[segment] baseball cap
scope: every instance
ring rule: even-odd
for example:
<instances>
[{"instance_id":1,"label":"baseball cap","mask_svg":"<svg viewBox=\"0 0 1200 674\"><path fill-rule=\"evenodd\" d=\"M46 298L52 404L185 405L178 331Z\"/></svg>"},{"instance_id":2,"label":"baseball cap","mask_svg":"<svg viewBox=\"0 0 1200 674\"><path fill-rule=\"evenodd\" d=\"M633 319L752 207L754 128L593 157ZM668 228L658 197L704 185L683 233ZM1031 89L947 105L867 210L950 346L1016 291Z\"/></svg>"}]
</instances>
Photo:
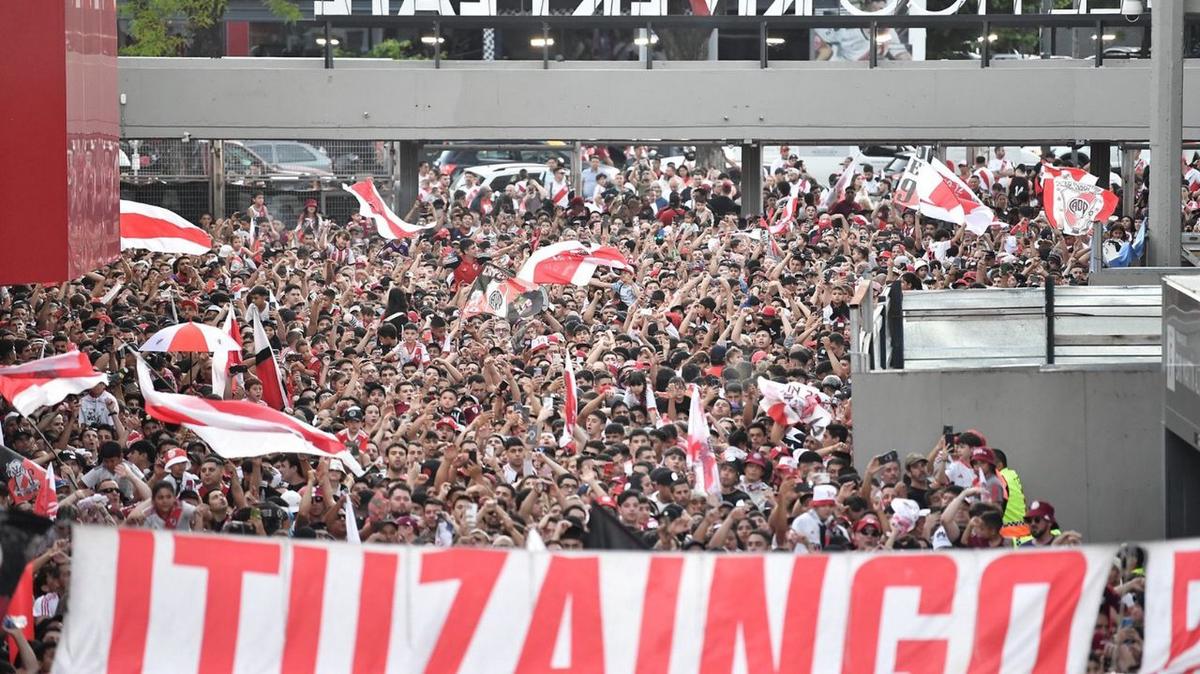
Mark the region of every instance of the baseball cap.
<instances>
[{"instance_id":1,"label":"baseball cap","mask_svg":"<svg viewBox=\"0 0 1200 674\"><path fill-rule=\"evenodd\" d=\"M972 462L978 461L990 464L994 466L996 462L995 454L989 447L977 447L972 450L971 457Z\"/></svg>"},{"instance_id":2,"label":"baseball cap","mask_svg":"<svg viewBox=\"0 0 1200 674\"><path fill-rule=\"evenodd\" d=\"M1045 501L1035 500L1029 506L1026 511L1025 516L1026 521L1040 519L1044 519L1051 521L1055 521L1055 509L1050 503Z\"/></svg>"},{"instance_id":3,"label":"baseball cap","mask_svg":"<svg viewBox=\"0 0 1200 674\"><path fill-rule=\"evenodd\" d=\"M360 421L364 419L364 414L362 408L353 405L352 407L348 408L344 414L344 418L347 420L356 420Z\"/></svg>"},{"instance_id":4,"label":"baseball cap","mask_svg":"<svg viewBox=\"0 0 1200 674\"><path fill-rule=\"evenodd\" d=\"M874 527L882 532L882 527L878 518L869 514L864 516L855 523L854 528L854 532L859 532L868 527Z\"/></svg>"},{"instance_id":5,"label":"baseball cap","mask_svg":"<svg viewBox=\"0 0 1200 674\"><path fill-rule=\"evenodd\" d=\"M906 470L912 466L920 462L924 462L928 463L928 460L926 456L919 453L910 453L905 458L904 463L904 467Z\"/></svg>"},{"instance_id":6,"label":"baseball cap","mask_svg":"<svg viewBox=\"0 0 1200 674\"><path fill-rule=\"evenodd\" d=\"M757 465L763 468L766 468L767 462L764 456L760 452L755 452L747 457L745 461L746 464L750 464Z\"/></svg>"},{"instance_id":7,"label":"baseball cap","mask_svg":"<svg viewBox=\"0 0 1200 674\"><path fill-rule=\"evenodd\" d=\"M813 495L811 503L813 507L834 505L836 501L837 488L831 485L825 484L813 486Z\"/></svg>"},{"instance_id":8,"label":"baseball cap","mask_svg":"<svg viewBox=\"0 0 1200 674\"><path fill-rule=\"evenodd\" d=\"M168 469L175 465L182 463L185 464L190 464L186 451L181 448L173 448L167 452L164 467Z\"/></svg>"}]
</instances>

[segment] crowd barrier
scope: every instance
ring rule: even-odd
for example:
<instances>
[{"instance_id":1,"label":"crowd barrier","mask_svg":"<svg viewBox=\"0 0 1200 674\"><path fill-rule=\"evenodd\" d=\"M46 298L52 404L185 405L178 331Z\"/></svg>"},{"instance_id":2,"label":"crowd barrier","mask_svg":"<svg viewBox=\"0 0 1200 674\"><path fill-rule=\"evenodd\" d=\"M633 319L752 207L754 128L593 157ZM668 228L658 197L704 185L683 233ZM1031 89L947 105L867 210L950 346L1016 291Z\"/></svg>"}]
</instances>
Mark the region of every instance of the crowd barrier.
<instances>
[{"instance_id":1,"label":"crowd barrier","mask_svg":"<svg viewBox=\"0 0 1200 674\"><path fill-rule=\"evenodd\" d=\"M553 553L513 550L352 545L83 527L75 530L70 612L54 666L54 672L146 671L151 672L733 672L1084 672L1092 642L1093 627L1117 546L927 553L807 555L730 555L611 552ZM1148 545L1144 671L1184 671L1200 664L1200 593L1200 539Z\"/></svg>"}]
</instances>

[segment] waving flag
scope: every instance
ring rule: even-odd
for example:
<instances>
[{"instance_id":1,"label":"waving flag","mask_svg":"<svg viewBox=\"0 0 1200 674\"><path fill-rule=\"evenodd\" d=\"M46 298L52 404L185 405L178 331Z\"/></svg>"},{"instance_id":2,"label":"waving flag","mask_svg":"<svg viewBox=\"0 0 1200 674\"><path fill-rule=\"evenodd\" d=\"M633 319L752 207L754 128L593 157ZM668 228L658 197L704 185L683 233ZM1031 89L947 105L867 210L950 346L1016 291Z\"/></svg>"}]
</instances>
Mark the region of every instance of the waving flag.
<instances>
[{"instance_id":1,"label":"waving flag","mask_svg":"<svg viewBox=\"0 0 1200 674\"><path fill-rule=\"evenodd\" d=\"M1068 168L1057 168L1043 165L1043 209L1050 224L1068 235L1084 235L1091 231L1093 222L1106 220L1115 212L1120 200L1112 191L1101 188L1096 184L1097 178L1082 169Z\"/></svg>"},{"instance_id":2,"label":"waving flag","mask_svg":"<svg viewBox=\"0 0 1200 674\"><path fill-rule=\"evenodd\" d=\"M140 389L145 401L146 414L164 423L182 425L200 437L219 455L226 458L243 458L279 453L292 453L338 458L356 475L364 473L357 461L336 436L317 429L287 414L247 401L212 400L193 396L155 391L148 366L139 357L137 367Z\"/></svg>"},{"instance_id":3,"label":"waving flag","mask_svg":"<svg viewBox=\"0 0 1200 674\"><path fill-rule=\"evenodd\" d=\"M406 222L396 215L385 203L378 192L372 180L366 179L350 185L343 185L343 189L355 196L360 205L359 214L372 219L376 224L378 234L387 239L398 239L416 236L422 231L434 227L435 224L423 225L416 225Z\"/></svg>"},{"instance_id":4,"label":"waving flag","mask_svg":"<svg viewBox=\"0 0 1200 674\"><path fill-rule=\"evenodd\" d=\"M545 296L541 288L534 283L514 278L497 280L487 276L479 276L462 310L463 319L482 314L489 314L506 318L511 322L534 315L545 307Z\"/></svg>"},{"instance_id":5,"label":"waving flag","mask_svg":"<svg viewBox=\"0 0 1200 674\"><path fill-rule=\"evenodd\" d=\"M1137 233L1132 241L1123 243L1121 248L1116 256L1107 262L1108 267L1128 267L1141 258L1144 250L1147 230L1147 219L1143 219L1140 225Z\"/></svg>"},{"instance_id":6,"label":"waving flag","mask_svg":"<svg viewBox=\"0 0 1200 674\"><path fill-rule=\"evenodd\" d=\"M688 418L687 443L687 455L692 469L695 475L695 487L709 493L720 493L719 466L712 450L710 429L706 419L700 389L696 384L691 384L690 403Z\"/></svg>"},{"instance_id":7,"label":"waving flag","mask_svg":"<svg viewBox=\"0 0 1200 674\"><path fill-rule=\"evenodd\" d=\"M46 470L28 458L0 444L0 474L6 479L12 506L36 500L41 491L42 485L46 483Z\"/></svg>"},{"instance_id":8,"label":"waving flag","mask_svg":"<svg viewBox=\"0 0 1200 674\"><path fill-rule=\"evenodd\" d=\"M139 249L162 253L196 255L208 254L212 249L212 240L208 233L171 211L160 207L121 199L119 225L122 250Z\"/></svg>"},{"instance_id":9,"label":"waving flag","mask_svg":"<svg viewBox=\"0 0 1200 674\"><path fill-rule=\"evenodd\" d=\"M825 193L820 206L826 211L843 198L843 192L850 183L854 175L858 174L858 167L860 166L861 152L856 154L849 165L845 167L833 187Z\"/></svg>"},{"instance_id":10,"label":"waving flag","mask_svg":"<svg viewBox=\"0 0 1200 674\"><path fill-rule=\"evenodd\" d=\"M578 405L578 395L572 357L568 354L564 364L564 427L559 442L561 448L569 445L573 440L573 433L577 423Z\"/></svg>"},{"instance_id":11,"label":"waving flag","mask_svg":"<svg viewBox=\"0 0 1200 674\"><path fill-rule=\"evenodd\" d=\"M263 387L263 400L274 409L282 410L288 407L280 372L273 350L257 311L250 311L254 333L255 365L255 372Z\"/></svg>"},{"instance_id":12,"label":"waving flag","mask_svg":"<svg viewBox=\"0 0 1200 674\"><path fill-rule=\"evenodd\" d=\"M56 481L52 461L46 468L34 502L33 513L51 520L55 520L58 509L58 504L56 488Z\"/></svg>"},{"instance_id":13,"label":"waving flag","mask_svg":"<svg viewBox=\"0 0 1200 674\"><path fill-rule=\"evenodd\" d=\"M798 423L808 424L814 437L821 438L832 419L831 413L824 406L821 393L813 387L794 382L783 384L759 377L758 386L761 395L760 410L782 426L791 426Z\"/></svg>"},{"instance_id":14,"label":"waving flag","mask_svg":"<svg viewBox=\"0 0 1200 674\"><path fill-rule=\"evenodd\" d=\"M242 363L242 355L241 350L235 351L218 351L213 353L212 364L212 388L215 395L224 397L228 381L228 367ZM234 307L231 302L222 327L222 331L229 335L234 341L240 344L242 339L239 326L236 320Z\"/></svg>"},{"instance_id":15,"label":"waving flag","mask_svg":"<svg viewBox=\"0 0 1200 674\"><path fill-rule=\"evenodd\" d=\"M986 231L995 219L993 211L982 203L979 199L960 178L939 162L930 163L912 156L897 186L893 201L898 205L915 210L926 216L958 224L965 224L968 230L978 235Z\"/></svg>"},{"instance_id":16,"label":"waving flag","mask_svg":"<svg viewBox=\"0 0 1200 674\"><path fill-rule=\"evenodd\" d=\"M0 367L0 395L6 399L23 415L28 416L41 407L56 404L69 395L78 394L106 381L107 375L96 371L87 356L78 350L41 359L14 366Z\"/></svg>"},{"instance_id":17,"label":"waving flag","mask_svg":"<svg viewBox=\"0 0 1200 674\"><path fill-rule=\"evenodd\" d=\"M586 286L599 266L621 269L628 269L632 268L624 256L614 247L583 243L576 240L556 243L536 250L524 264L516 277L535 284L573 284L579 286Z\"/></svg>"}]
</instances>

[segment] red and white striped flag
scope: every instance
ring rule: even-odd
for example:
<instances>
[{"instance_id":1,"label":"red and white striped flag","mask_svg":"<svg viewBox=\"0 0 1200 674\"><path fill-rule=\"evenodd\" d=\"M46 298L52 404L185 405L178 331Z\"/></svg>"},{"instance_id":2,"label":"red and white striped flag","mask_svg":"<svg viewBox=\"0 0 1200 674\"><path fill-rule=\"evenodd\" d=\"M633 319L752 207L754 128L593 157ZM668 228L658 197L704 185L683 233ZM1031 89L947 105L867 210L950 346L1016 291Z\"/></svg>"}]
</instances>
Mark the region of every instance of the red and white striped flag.
<instances>
[{"instance_id":1,"label":"red and white striped flag","mask_svg":"<svg viewBox=\"0 0 1200 674\"><path fill-rule=\"evenodd\" d=\"M564 447L572 443L574 430L577 424L578 402L578 395L572 355L567 354L564 365L564 426L559 441L560 447Z\"/></svg>"},{"instance_id":2,"label":"red and white striped flag","mask_svg":"<svg viewBox=\"0 0 1200 674\"><path fill-rule=\"evenodd\" d=\"M139 383L148 415L165 423L182 425L196 434L219 455L226 458L252 457L278 453L315 455L340 459L355 475L362 475L362 468L337 437L306 424L292 416L248 401L212 400L193 396L155 391L148 366L139 356L137 366Z\"/></svg>"},{"instance_id":3,"label":"red and white striped flag","mask_svg":"<svg viewBox=\"0 0 1200 674\"><path fill-rule=\"evenodd\" d=\"M852 180L853 176L857 174L860 165L861 153L859 153L854 156L849 166L845 167L835 184L830 190L825 193L821 205L823 209L827 210L843 198L843 193Z\"/></svg>"},{"instance_id":4,"label":"red and white striped flag","mask_svg":"<svg viewBox=\"0 0 1200 674\"><path fill-rule=\"evenodd\" d=\"M141 249L160 253L202 255L211 252L212 242L210 235L172 211L159 207L126 200L120 200L120 228L121 250Z\"/></svg>"},{"instance_id":5,"label":"red and white striped flag","mask_svg":"<svg viewBox=\"0 0 1200 674\"><path fill-rule=\"evenodd\" d=\"M832 415L822 402L821 393L813 387L794 382L782 384L760 377L758 381L758 388L761 395L760 410L782 426L791 426L797 423L808 424L812 437L821 438L824 434L825 429L832 420Z\"/></svg>"},{"instance_id":6,"label":"red and white striped flag","mask_svg":"<svg viewBox=\"0 0 1200 674\"><path fill-rule=\"evenodd\" d=\"M39 515L55 521L58 509L58 503L56 489L56 481L53 469L53 463L46 465L44 476L38 490L33 509L34 514Z\"/></svg>"},{"instance_id":7,"label":"red and white striped flag","mask_svg":"<svg viewBox=\"0 0 1200 674\"><path fill-rule=\"evenodd\" d=\"M940 162L929 163L913 156L897 185L894 202L898 205L915 210L926 216L958 224L965 224L968 230L978 235L984 233L995 219L994 212L980 201L961 178L948 169Z\"/></svg>"},{"instance_id":8,"label":"red and white striped flag","mask_svg":"<svg viewBox=\"0 0 1200 674\"><path fill-rule=\"evenodd\" d=\"M519 271L518 278L537 284L573 284L579 286L586 286L599 266L621 269L632 268L624 256L615 247L587 244L575 240L560 242L535 250Z\"/></svg>"},{"instance_id":9,"label":"red and white striped flag","mask_svg":"<svg viewBox=\"0 0 1200 674\"><path fill-rule=\"evenodd\" d=\"M229 380L228 375L229 366L237 365L242 362L242 352L238 351L218 351L213 353L212 366L212 388L215 395L225 398L225 391ZM240 344L242 340L239 326L236 320L234 305L230 303L222 328L234 341Z\"/></svg>"},{"instance_id":10,"label":"red and white striped flag","mask_svg":"<svg viewBox=\"0 0 1200 674\"><path fill-rule=\"evenodd\" d=\"M271 407L277 410L282 410L291 406L287 404L285 390L282 383L280 370L270 343L257 311L250 311L254 330L255 372L263 387L263 400Z\"/></svg>"},{"instance_id":11,"label":"red and white striped flag","mask_svg":"<svg viewBox=\"0 0 1200 674\"><path fill-rule=\"evenodd\" d=\"M416 236L422 231L434 227L436 223L422 226L406 222L396 215L386 204L381 197L372 180L366 179L350 185L343 184L343 189L355 196L360 205L359 214L364 217L371 218L376 224L378 234L382 237L388 239L398 239Z\"/></svg>"},{"instance_id":12,"label":"red and white striped flag","mask_svg":"<svg viewBox=\"0 0 1200 674\"><path fill-rule=\"evenodd\" d=\"M719 466L712 450L710 429L706 419L700 389L696 384L691 384L687 439L687 453L690 465L696 476L695 487L709 493L720 493Z\"/></svg>"},{"instance_id":13,"label":"red and white striped flag","mask_svg":"<svg viewBox=\"0 0 1200 674\"><path fill-rule=\"evenodd\" d=\"M78 350L37 360L15 366L0 367L0 395L6 399L23 415L28 416L41 407L56 404L69 395L81 393L100 383L107 381L107 375L96 371L87 356Z\"/></svg>"}]
</instances>

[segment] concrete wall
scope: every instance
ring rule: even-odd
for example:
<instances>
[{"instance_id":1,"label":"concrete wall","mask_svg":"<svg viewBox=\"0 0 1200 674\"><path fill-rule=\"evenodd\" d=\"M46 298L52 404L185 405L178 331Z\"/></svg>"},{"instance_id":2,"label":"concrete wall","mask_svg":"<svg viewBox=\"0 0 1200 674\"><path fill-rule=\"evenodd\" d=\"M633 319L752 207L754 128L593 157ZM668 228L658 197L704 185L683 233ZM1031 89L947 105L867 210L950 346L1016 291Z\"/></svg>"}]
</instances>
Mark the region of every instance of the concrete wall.
<instances>
[{"instance_id":1,"label":"concrete wall","mask_svg":"<svg viewBox=\"0 0 1200 674\"><path fill-rule=\"evenodd\" d=\"M888 62L871 71L865 63L778 62L763 70L755 62L658 62L652 71L635 62L554 63L545 71L540 61L446 62L436 71L433 63L339 59L334 70L324 70L320 59L119 59L124 137L145 137L248 138L451 140L577 139L582 140L670 139L699 141L784 140L820 143L895 141L1061 142L1065 139L1148 140L1149 68L1146 61L1109 61L1099 69L1084 61L998 61L985 70L976 62ZM1189 61L1185 73L1184 138L1200 138L1200 64Z\"/></svg>"},{"instance_id":2,"label":"concrete wall","mask_svg":"<svg viewBox=\"0 0 1200 674\"><path fill-rule=\"evenodd\" d=\"M1028 499L1045 498L1055 506L1062 527L1081 531L1089 541L1151 540L1166 536L1166 480L1161 413L1164 381L1160 365L1093 368L1029 367L924 372L856 373L854 379L855 448L861 471L871 456L896 447L902 454L913 451L929 452L945 424L960 430L976 428L986 435L991 444L1004 450L1021 478Z\"/></svg>"}]
</instances>

